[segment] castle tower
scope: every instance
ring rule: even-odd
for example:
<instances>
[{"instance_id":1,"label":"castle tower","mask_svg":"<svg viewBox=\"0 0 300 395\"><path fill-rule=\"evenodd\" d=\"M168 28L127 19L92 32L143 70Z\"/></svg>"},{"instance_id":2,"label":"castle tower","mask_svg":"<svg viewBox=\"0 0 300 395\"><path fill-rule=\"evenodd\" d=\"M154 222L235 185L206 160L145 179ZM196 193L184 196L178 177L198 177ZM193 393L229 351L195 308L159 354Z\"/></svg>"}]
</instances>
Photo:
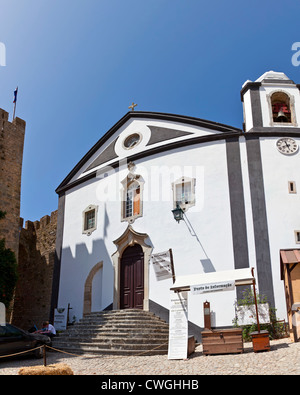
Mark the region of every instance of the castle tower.
<instances>
[{"instance_id":1,"label":"castle tower","mask_svg":"<svg viewBox=\"0 0 300 395\"><path fill-rule=\"evenodd\" d=\"M5 238L6 242L6 247L13 250L18 258L19 240L20 214L21 175L22 169L23 149L26 124L24 120L16 117L11 123L8 120L9 113L0 108L0 210L6 212L5 218L0 221L0 238Z\"/></svg>"}]
</instances>

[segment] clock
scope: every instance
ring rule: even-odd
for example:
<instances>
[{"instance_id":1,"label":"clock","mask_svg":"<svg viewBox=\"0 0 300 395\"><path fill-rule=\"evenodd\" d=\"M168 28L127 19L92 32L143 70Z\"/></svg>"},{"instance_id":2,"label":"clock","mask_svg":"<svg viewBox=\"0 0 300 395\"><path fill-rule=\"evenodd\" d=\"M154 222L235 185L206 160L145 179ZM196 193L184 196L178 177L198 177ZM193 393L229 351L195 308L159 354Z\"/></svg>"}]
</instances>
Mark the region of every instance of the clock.
<instances>
[{"instance_id":1,"label":"clock","mask_svg":"<svg viewBox=\"0 0 300 395\"><path fill-rule=\"evenodd\" d=\"M283 137L285 138L280 138L276 143L277 148L279 151L280 152L287 155L294 154L298 149L298 145L295 140L289 137Z\"/></svg>"}]
</instances>

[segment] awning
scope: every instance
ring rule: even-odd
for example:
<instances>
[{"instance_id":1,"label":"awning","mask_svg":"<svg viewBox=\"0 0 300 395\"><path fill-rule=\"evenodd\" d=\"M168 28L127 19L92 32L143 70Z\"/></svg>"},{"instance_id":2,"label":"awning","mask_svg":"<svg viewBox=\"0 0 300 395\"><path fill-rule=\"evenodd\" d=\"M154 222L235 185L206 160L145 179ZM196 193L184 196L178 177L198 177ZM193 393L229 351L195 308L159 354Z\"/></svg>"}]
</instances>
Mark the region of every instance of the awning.
<instances>
[{"instance_id":1,"label":"awning","mask_svg":"<svg viewBox=\"0 0 300 395\"><path fill-rule=\"evenodd\" d=\"M176 276L176 281L170 289L174 291L189 291L192 286L200 285L221 283L226 282L234 282L235 286L244 285L252 285L255 280L252 274L252 268L246 268L244 269L240 269L224 271L213 272L201 274L186 275L180 276Z\"/></svg>"},{"instance_id":2,"label":"awning","mask_svg":"<svg viewBox=\"0 0 300 395\"><path fill-rule=\"evenodd\" d=\"M283 269L283 264L287 265L292 264L300 263L300 250L298 249L289 249L285 250L280 250L280 256L281 276L281 280L285 279L284 278Z\"/></svg>"},{"instance_id":3,"label":"awning","mask_svg":"<svg viewBox=\"0 0 300 395\"><path fill-rule=\"evenodd\" d=\"M282 262L283 263L285 264L296 263L300 262L300 250L294 249L292 250L280 250L280 254Z\"/></svg>"}]
</instances>

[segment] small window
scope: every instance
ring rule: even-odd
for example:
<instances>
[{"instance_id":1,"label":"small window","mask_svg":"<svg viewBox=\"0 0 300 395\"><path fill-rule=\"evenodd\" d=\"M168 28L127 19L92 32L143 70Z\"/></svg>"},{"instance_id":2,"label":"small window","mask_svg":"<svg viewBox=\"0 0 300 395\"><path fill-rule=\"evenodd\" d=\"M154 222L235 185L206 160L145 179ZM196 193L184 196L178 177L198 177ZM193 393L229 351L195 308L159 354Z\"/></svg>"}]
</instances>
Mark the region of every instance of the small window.
<instances>
[{"instance_id":1,"label":"small window","mask_svg":"<svg viewBox=\"0 0 300 395\"><path fill-rule=\"evenodd\" d=\"M144 181L142 177L133 173L130 173L130 176L127 177L121 182L123 186L122 191L121 221L126 221L131 224L138 218L142 216L143 208L143 197L142 199Z\"/></svg>"},{"instance_id":2,"label":"small window","mask_svg":"<svg viewBox=\"0 0 300 395\"><path fill-rule=\"evenodd\" d=\"M141 136L137 133L135 133L129 136L125 139L123 144L126 149L130 149L137 145L140 141L141 140Z\"/></svg>"},{"instance_id":3,"label":"small window","mask_svg":"<svg viewBox=\"0 0 300 395\"><path fill-rule=\"evenodd\" d=\"M194 179L187 177L182 177L176 181L172 184L173 192L173 205L175 209L179 205L184 211L191 207L195 205L195 179Z\"/></svg>"},{"instance_id":4,"label":"small window","mask_svg":"<svg viewBox=\"0 0 300 395\"><path fill-rule=\"evenodd\" d=\"M190 204L192 201L192 189L191 184L190 182L186 183L182 182L183 183L177 184L175 185L176 205L183 205Z\"/></svg>"},{"instance_id":5,"label":"small window","mask_svg":"<svg viewBox=\"0 0 300 395\"><path fill-rule=\"evenodd\" d=\"M300 244L300 231L294 231L295 235L295 240L296 244Z\"/></svg>"},{"instance_id":6,"label":"small window","mask_svg":"<svg viewBox=\"0 0 300 395\"><path fill-rule=\"evenodd\" d=\"M137 182L133 182L128 186L127 193L125 214L126 218L131 217L135 215L139 215L140 213L140 186Z\"/></svg>"},{"instance_id":7,"label":"small window","mask_svg":"<svg viewBox=\"0 0 300 395\"><path fill-rule=\"evenodd\" d=\"M94 209L85 213L85 230L87 230L91 229L95 227L95 209Z\"/></svg>"},{"instance_id":8,"label":"small window","mask_svg":"<svg viewBox=\"0 0 300 395\"><path fill-rule=\"evenodd\" d=\"M83 234L87 234L89 236L95 229L96 231L97 223L97 211L98 207L94 205L89 205L83 212L83 228L82 232Z\"/></svg>"},{"instance_id":9,"label":"small window","mask_svg":"<svg viewBox=\"0 0 300 395\"><path fill-rule=\"evenodd\" d=\"M129 223L133 223L137 217L142 216L142 212L141 189L141 183L136 180L134 180L125 185L124 192L123 204L122 213L122 221L128 221Z\"/></svg>"},{"instance_id":10,"label":"small window","mask_svg":"<svg viewBox=\"0 0 300 395\"><path fill-rule=\"evenodd\" d=\"M288 184L288 189L290 194L295 194L297 193L296 189L296 185L295 181L289 181Z\"/></svg>"}]
</instances>

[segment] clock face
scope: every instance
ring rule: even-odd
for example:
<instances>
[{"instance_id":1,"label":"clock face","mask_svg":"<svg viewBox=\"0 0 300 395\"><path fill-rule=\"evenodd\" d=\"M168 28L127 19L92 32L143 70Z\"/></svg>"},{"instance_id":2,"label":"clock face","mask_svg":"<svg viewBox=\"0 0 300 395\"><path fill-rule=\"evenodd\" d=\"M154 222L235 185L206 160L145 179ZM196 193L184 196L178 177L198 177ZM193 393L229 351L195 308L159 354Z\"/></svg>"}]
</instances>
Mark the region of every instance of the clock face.
<instances>
[{"instance_id":1,"label":"clock face","mask_svg":"<svg viewBox=\"0 0 300 395\"><path fill-rule=\"evenodd\" d=\"M298 145L294 139L287 137L286 138L282 138L277 141L276 144L277 148L281 153L289 155L294 153L297 152L298 148Z\"/></svg>"}]
</instances>

